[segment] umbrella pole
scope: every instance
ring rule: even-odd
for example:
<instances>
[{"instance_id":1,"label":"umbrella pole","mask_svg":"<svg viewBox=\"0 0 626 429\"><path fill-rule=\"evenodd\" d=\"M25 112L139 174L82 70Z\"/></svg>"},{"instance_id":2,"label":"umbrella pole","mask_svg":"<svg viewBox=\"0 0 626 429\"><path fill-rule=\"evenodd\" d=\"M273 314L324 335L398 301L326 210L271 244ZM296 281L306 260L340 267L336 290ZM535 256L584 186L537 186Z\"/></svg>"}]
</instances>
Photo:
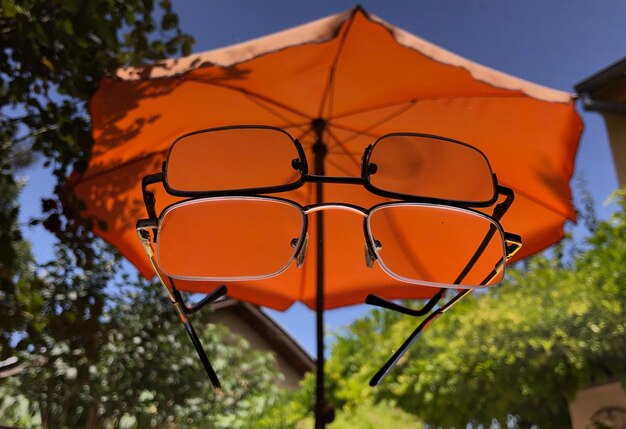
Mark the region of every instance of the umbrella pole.
<instances>
[{"instance_id":1,"label":"umbrella pole","mask_svg":"<svg viewBox=\"0 0 626 429\"><path fill-rule=\"evenodd\" d=\"M316 262L317 266L316 273L316 325L317 347L316 384L315 419L315 429L324 429L326 425L334 420L334 412L327 405L325 401L324 372L324 364L325 360L324 351L324 250L323 246L324 228L324 222L323 211L316 212L316 222L317 228L316 233L317 247ZM312 126L315 133L315 144L313 145L314 161L314 168L315 174L320 176L325 174L324 165L324 159L328 149L323 141L323 133L326 123L323 119L316 119L312 122ZM323 188L321 182L316 182L316 203L323 203Z\"/></svg>"}]
</instances>

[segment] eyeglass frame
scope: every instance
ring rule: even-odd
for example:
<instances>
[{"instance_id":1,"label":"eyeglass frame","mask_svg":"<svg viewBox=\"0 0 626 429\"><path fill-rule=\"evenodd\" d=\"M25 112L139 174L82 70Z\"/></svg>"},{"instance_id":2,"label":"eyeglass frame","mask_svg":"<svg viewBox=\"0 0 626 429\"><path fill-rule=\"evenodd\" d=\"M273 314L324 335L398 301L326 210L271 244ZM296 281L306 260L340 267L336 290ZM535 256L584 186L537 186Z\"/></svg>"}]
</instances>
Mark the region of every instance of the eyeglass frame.
<instances>
[{"instance_id":1,"label":"eyeglass frame","mask_svg":"<svg viewBox=\"0 0 626 429\"><path fill-rule=\"evenodd\" d=\"M370 230L369 218L372 213L385 207L408 206L429 207L457 211L482 218L490 222L500 233L501 240L503 244L503 258L505 262L517 252L521 246L521 238L516 234L505 232L498 221L484 213L469 208L409 201L396 201L379 203L367 209L358 205L347 203L324 203L303 205L288 199L271 196L249 195L231 195L227 196L217 196L192 198L173 203L164 208L157 219L144 219L137 222L137 230L153 230L156 242L161 223L171 211L181 206L196 202L213 201L245 200L256 201L269 201L286 204L298 210L302 216L302 224L297 245L288 261L278 270L267 275L232 277L179 277L163 272L169 277L179 280L220 282L227 281L251 281L262 280L279 276L296 260L300 267L307 235L309 219L308 214L331 208L353 212L363 216L363 232L366 246L368 267L377 259L382 270L388 275L396 280L411 284L439 288L472 289L487 288L495 285L465 285L453 283L433 282L416 279L410 279L394 272L382 261ZM161 263L158 253L157 247L157 262Z\"/></svg>"},{"instance_id":2,"label":"eyeglass frame","mask_svg":"<svg viewBox=\"0 0 626 429\"><path fill-rule=\"evenodd\" d=\"M491 219L500 228L505 246L505 258L507 262L522 247L522 241L519 235L503 232L499 220L508 210L514 199L513 190L498 184L497 177L493 172L486 156L478 149L465 143L445 137L428 134L414 133L393 133L382 136L366 148L361 165L361 177L309 175L307 159L301 144L288 133L280 128L271 126L239 125L201 130L180 136L176 141L188 136L213 130L242 129L256 128L277 130L287 135L294 143L298 152L301 170L300 179L292 184L281 186L219 191L177 191L169 187L166 178L166 161L162 165L162 172L145 176L142 180L142 193L149 219L138 220L136 227L138 236L155 271L177 311L189 335L214 387L220 389L219 380L187 315L214 301L227 293L226 285L221 285L194 306L186 305L172 278L168 277L169 285L163 278L154 259L148 229L153 229L153 241L156 242L157 229L154 222L159 220L155 209L156 199L153 193L147 190L148 185L162 183L166 191L174 196L188 197L249 196L257 196L264 193L278 193L296 189L307 183L361 184L370 192L376 195L398 199L406 203L419 203L469 209L469 207L488 207L496 203L501 195L505 200L496 205L491 216L476 212ZM478 152L483 156L491 174L494 186L494 196L490 201L474 202L407 195L381 190L373 186L369 181L368 162L374 145L381 139L393 135L407 135L439 139L463 145ZM437 318L476 288L463 289L442 306L431 312L445 293L446 288L441 288L421 309L415 310L370 294L366 299L367 304L378 306L413 316L428 315L382 367L370 380L370 387L379 384L386 375L406 352L424 330ZM335 203L319 203L323 205L338 205ZM189 200L184 200L171 205L179 204ZM299 246L303 245L303 240L299 240ZM373 244L366 239L369 247ZM369 237L366 230L365 237Z\"/></svg>"},{"instance_id":3,"label":"eyeglass frame","mask_svg":"<svg viewBox=\"0 0 626 429\"><path fill-rule=\"evenodd\" d=\"M199 130L182 135L173 142L163 163L161 172L145 176L142 181L142 194L150 218L157 218L154 208L154 195L146 189L149 185L161 183L168 194L179 197L200 197L253 195L281 193L297 189L308 183L362 184L370 193L383 197L430 204L450 205L460 207L488 207L493 205L501 194L507 195L510 190L499 185L486 155L476 147L452 138L423 133L401 132L388 133L378 138L366 147L361 159L361 176L332 176L308 174L308 163L304 149L300 141L281 128L267 125L235 125ZM279 132L288 137L294 145L298 154L299 158L292 160L292 167L301 173L298 180L290 184L252 188L246 188L226 190L194 191L177 190L170 186L167 179L167 169L168 161L175 145L181 140L191 136L209 132L233 130L239 129L261 129ZM425 138L445 141L463 146L479 154L485 162L489 170L493 190L491 199L482 201L470 201L429 197L386 191L371 184L369 177L376 172L371 169L376 165L369 163L374 147L383 139L395 136L405 136Z\"/></svg>"},{"instance_id":4,"label":"eyeglass frame","mask_svg":"<svg viewBox=\"0 0 626 429\"><path fill-rule=\"evenodd\" d=\"M188 315L213 302L227 293L227 286L221 285L192 307L186 304L172 277L166 276L170 282L166 282L154 256L148 230L153 230L155 243L159 222L165 215L167 210L188 201L196 201L200 198L192 198L171 204L164 209L159 218L138 220L136 227L138 236L151 263L188 333L199 357L214 387L219 390L221 386L217 375L209 360L203 347L189 319ZM464 288L456 284L456 289L462 290L442 306L431 312L448 289L439 286L439 290L420 310L411 309L371 294L367 296L365 303L396 311L415 317L428 315L370 380L370 386L377 386L428 326L477 287ZM308 214L305 207L311 212L328 207L340 207L357 212L364 216L364 234L368 248L374 248L371 235L367 229L367 217L371 211L377 208L392 205L422 204L427 207L432 204L407 202L391 202L378 204L368 210L352 204L342 203L325 203L302 206L295 202L278 197L248 196L268 200L278 200L299 207L303 216L302 232L297 246L285 269L298 257L304 245L308 223ZM495 233L494 226L500 231L504 246L504 256L505 264L521 247L521 237L515 234L504 232L498 220L505 213L513 199L512 195L494 209L494 215L490 216L474 210L446 205L442 207L467 211L491 220L490 234ZM399 279L379 261L381 268L394 279ZM379 259L378 254L374 253L375 260ZM220 199L226 197L207 197ZM276 276L285 271L281 270ZM468 265L472 264L471 259Z\"/></svg>"},{"instance_id":5,"label":"eyeglass frame","mask_svg":"<svg viewBox=\"0 0 626 429\"><path fill-rule=\"evenodd\" d=\"M188 333L199 357L214 387L219 390L221 386L217 375L209 360L203 346L187 316L219 298L227 293L226 285L221 285L194 306L189 306L185 303L182 295L175 285L174 279L168 276L169 286L163 277L154 256L148 230L153 229L153 241L156 241L159 218L137 220L136 228L138 236L151 263ZM456 286L460 291L444 305L431 312L443 296L447 289L443 287L419 310L411 309L371 294L367 296L365 303L400 312L414 317L428 315L425 318L391 357L370 380L370 386L377 386L428 326L439 317L476 288L463 288ZM492 217L471 209L447 205L443 207L452 207L472 212L489 219L500 230L502 239L504 241L505 261L509 260L521 247L521 237L515 234L504 232L498 221L509 208L514 198L513 192L508 188L501 187L502 193L506 195L505 200L496 206ZM309 206L325 207L338 205L355 210L364 215L379 206L394 205L415 204L415 202L395 202L381 203L367 210L355 205L344 203L324 203ZM308 226L308 217L304 207L293 201L275 197L262 197L257 195L256 198L272 199L285 201L293 205L299 206L304 215L302 237L304 237ZM299 239L298 246L287 266L296 258L304 244L305 240ZM199 198L192 198L171 204L165 208L161 214L162 217L167 209L187 201L197 200ZM366 247L372 248L371 236L365 228ZM395 275L379 262L384 271L393 278L398 279ZM374 253L376 259L379 259L377 253ZM367 226L365 217L364 228ZM420 203L426 205L432 205L427 203ZM240 195L232 197L243 197Z\"/></svg>"}]
</instances>

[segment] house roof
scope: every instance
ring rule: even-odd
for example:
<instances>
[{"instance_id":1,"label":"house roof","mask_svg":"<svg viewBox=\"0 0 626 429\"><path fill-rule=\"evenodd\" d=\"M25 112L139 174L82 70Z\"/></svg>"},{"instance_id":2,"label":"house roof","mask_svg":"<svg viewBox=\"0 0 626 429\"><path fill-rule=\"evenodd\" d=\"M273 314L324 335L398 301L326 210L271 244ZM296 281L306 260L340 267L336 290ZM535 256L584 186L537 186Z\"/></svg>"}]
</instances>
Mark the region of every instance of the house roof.
<instances>
[{"instance_id":1,"label":"house roof","mask_svg":"<svg viewBox=\"0 0 626 429\"><path fill-rule=\"evenodd\" d=\"M302 374L311 371L315 368L315 360L283 329L270 317L258 307L254 305L229 298L210 305L212 309L217 312L225 309L235 312L240 319L254 328L257 333L261 337L271 346L273 351L280 355L291 364L293 368ZM257 329L260 325L261 329Z\"/></svg>"},{"instance_id":2,"label":"house roof","mask_svg":"<svg viewBox=\"0 0 626 429\"><path fill-rule=\"evenodd\" d=\"M603 113L626 114L626 56L620 60L581 81L574 86L575 89L582 98L585 110Z\"/></svg>"},{"instance_id":3,"label":"house roof","mask_svg":"<svg viewBox=\"0 0 626 429\"><path fill-rule=\"evenodd\" d=\"M626 56L618 61L608 66L592 75L577 83L574 88L579 93L592 93L607 86L609 84L613 83L617 80L626 79Z\"/></svg>"}]
</instances>

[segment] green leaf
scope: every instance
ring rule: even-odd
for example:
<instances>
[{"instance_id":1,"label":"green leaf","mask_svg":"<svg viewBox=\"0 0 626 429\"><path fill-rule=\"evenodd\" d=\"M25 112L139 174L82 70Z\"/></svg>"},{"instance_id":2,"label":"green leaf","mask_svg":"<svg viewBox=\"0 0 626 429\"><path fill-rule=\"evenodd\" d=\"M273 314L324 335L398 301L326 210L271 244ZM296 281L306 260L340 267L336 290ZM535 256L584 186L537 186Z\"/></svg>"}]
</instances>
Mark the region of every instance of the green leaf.
<instances>
[{"instance_id":1,"label":"green leaf","mask_svg":"<svg viewBox=\"0 0 626 429\"><path fill-rule=\"evenodd\" d=\"M509 270L509 279L502 285L474 298L467 298L431 326L377 389L363 393L359 386L365 386L378 367L415 327L415 321L408 318L385 318L386 314L375 311L350 325L335 342L327 365L328 377L334 382L332 403L345 409L356 407L366 399L376 401L390 400L405 410L418 416L434 427L464 427L469 423L490 427L494 417L504 427L509 416L517 416L517 427L538 427L569 428L567 403L578 390L608 379L626 379L626 329L623 317L626 289L622 287L626 272L626 199L621 198L621 209L611 221L597 223L586 247L569 251L572 241L562 243L563 254L572 254L573 261L564 264L557 252L536 256L523 267ZM454 404L454 412L450 413L450 404Z\"/></svg>"},{"instance_id":2,"label":"green leaf","mask_svg":"<svg viewBox=\"0 0 626 429\"><path fill-rule=\"evenodd\" d=\"M38 43L46 48L50 48L50 40L43 27L39 22L35 22L31 25L33 25L35 31L35 35Z\"/></svg>"},{"instance_id":3,"label":"green leaf","mask_svg":"<svg viewBox=\"0 0 626 429\"><path fill-rule=\"evenodd\" d=\"M73 15L76 15L80 8L83 3L79 0L63 0L63 2L61 2L61 6L63 10L68 12Z\"/></svg>"},{"instance_id":4,"label":"green leaf","mask_svg":"<svg viewBox=\"0 0 626 429\"><path fill-rule=\"evenodd\" d=\"M70 35L70 36L74 35L74 29L72 21L69 19L67 19L63 21L63 28L66 34Z\"/></svg>"},{"instance_id":5,"label":"green leaf","mask_svg":"<svg viewBox=\"0 0 626 429\"><path fill-rule=\"evenodd\" d=\"M2 8L2 13L3 17L9 18L13 18L17 15L18 11L14 3L10 0L2 0L0 1L0 5Z\"/></svg>"},{"instance_id":6,"label":"green leaf","mask_svg":"<svg viewBox=\"0 0 626 429\"><path fill-rule=\"evenodd\" d=\"M161 26L163 30L170 30L176 28L178 25L178 18L176 14L169 12L168 12L164 14L161 22Z\"/></svg>"}]
</instances>

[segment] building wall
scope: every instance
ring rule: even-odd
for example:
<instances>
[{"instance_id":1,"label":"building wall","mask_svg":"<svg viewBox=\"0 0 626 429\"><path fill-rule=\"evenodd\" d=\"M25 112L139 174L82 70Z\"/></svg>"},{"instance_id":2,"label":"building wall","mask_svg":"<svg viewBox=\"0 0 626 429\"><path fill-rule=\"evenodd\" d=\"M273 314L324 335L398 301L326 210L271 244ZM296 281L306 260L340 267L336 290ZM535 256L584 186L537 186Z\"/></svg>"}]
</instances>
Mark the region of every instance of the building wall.
<instances>
[{"instance_id":1,"label":"building wall","mask_svg":"<svg viewBox=\"0 0 626 429\"><path fill-rule=\"evenodd\" d=\"M301 373L295 370L289 362L284 357L277 354L269 343L258 333L256 329L244 321L232 311L227 308L214 312L211 316L211 322L222 324L236 333L243 336L251 345L254 349L272 352L276 358L278 368L276 369L284 375L284 379L278 381L280 385L291 389L295 389L302 377ZM263 327L258 328L263 330Z\"/></svg>"},{"instance_id":2,"label":"building wall","mask_svg":"<svg viewBox=\"0 0 626 429\"><path fill-rule=\"evenodd\" d=\"M617 114L605 114L604 118L607 129L613 155L613 157L620 187L626 187L626 116Z\"/></svg>"},{"instance_id":3,"label":"building wall","mask_svg":"<svg viewBox=\"0 0 626 429\"><path fill-rule=\"evenodd\" d=\"M611 145L612 152L620 186L622 187L626 186L626 114L622 113L602 112ZM616 103L626 103L626 78L621 78L607 85L593 93L593 98L598 100Z\"/></svg>"},{"instance_id":4,"label":"building wall","mask_svg":"<svg viewBox=\"0 0 626 429\"><path fill-rule=\"evenodd\" d=\"M572 429L595 429L596 427L591 423L592 416L596 415L601 422L606 424L606 427L620 429L626 427L626 392L619 382L615 382L578 391L574 401L570 403L570 415L572 423ZM607 412L595 414L604 409Z\"/></svg>"}]
</instances>

